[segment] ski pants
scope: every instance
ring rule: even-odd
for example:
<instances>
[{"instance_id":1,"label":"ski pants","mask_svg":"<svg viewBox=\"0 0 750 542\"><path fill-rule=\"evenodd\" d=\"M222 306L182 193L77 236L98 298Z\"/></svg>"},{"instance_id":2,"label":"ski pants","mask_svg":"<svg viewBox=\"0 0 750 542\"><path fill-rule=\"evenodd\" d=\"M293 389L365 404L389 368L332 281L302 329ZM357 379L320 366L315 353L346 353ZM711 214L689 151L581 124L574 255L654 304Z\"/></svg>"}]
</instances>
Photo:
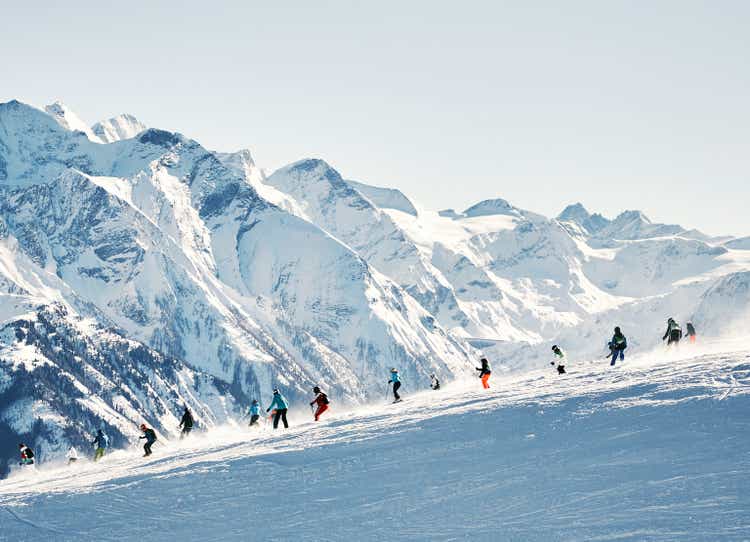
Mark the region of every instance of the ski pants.
<instances>
[{"instance_id":1,"label":"ski pants","mask_svg":"<svg viewBox=\"0 0 750 542\"><path fill-rule=\"evenodd\" d=\"M150 455L153 453L152 452L151 448L155 441L147 441L144 446L144 449L145 455Z\"/></svg>"},{"instance_id":2,"label":"ski pants","mask_svg":"<svg viewBox=\"0 0 750 542\"><path fill-rule=\"evenodd\" d=\"M314 415L314 417L315 421L319 421L319 418L321 414L328 410L329 406L326 404L320 404L317 409Z\"/></svg>"},{"instance_id":3,"label":"ski pants","mask_svg":"<svg viewBox=\"0 0 750 542\"><path fill-rule=\"evenodd\" d=\"M691 343L695 343L696 341L696 335L691 335L690 334L689 339Z\"/></svg>"},{"instance_id":4,"label":"ski pants","mask_svg":"<svg viewBox=\"0 0 750 542\"><path fill-rule=\"evenodd\" d=\"M485 374L481 376L481 378L482 384L484 389L489 389L490 387L488 382L490 378L491 374L492 373L485 373Z\"/></svg>"},{"instance_id":5,"label":"ski pants","mask_svg":"<svg viewBox=\"0 0 750 542\"><path fill-rule=\"evenodd\" d=\"M94 461L98 461L100 458L104 456L105 450L104 448L99 447L95 450Z\"/></svg>"},{"instance_id":6,"label":"ski pants","mask_svg":"<svg viewBox=\"0 0 750 542\"><path fill-rule=\"evenodd\" d=\"M398 390L401 386L401 382L396 382L394 383L393 384L393 391L394 399L396 400L400 400L400 395L398 394Z\"/></svg>"},{"instance_id":7,"label":"ski pants","mask_svg":"<svg viewBox=\"0 0 750 542\"><path fill-rule=\"evenodd\" d=\"M621 361L624 360L624 350L618 349L613 349L612 351L612 355L611 366L614 366L619 354L619 358Z\"/></svg>"},{"instance_id":8,"label":"ski pants","mask_svg":"<svg viewBox=\"0 0 750 542\"><path fill-rule=\"evenodd\" d=\"M184 427L183 428L180 437L181 439L189 435L192 430L192 426L186 426Z\"/></svg>"},{"instance_id":9,"label":"ski pants","mask_svg":"<svg viewBox=\"0 0 750 542\"><path fill-rule=\"evenodd\" d=\"M250 421L249 426L251 426L258 425L258 421L260 417L259 415L252 415Z\"/></svg>"},{"instance_id":10,"label":"ski pants","mask_svg":"<svg viewBox=\"0 0 750 542\"><path fill-rule=\"evenodd\" d=\"M289 427L287 420L286 414L288 409L276 409L273 422L273 428L276 429L278 428L279 420L282 420L285 428Z\"/></svg>"},{"instance_id":11,"label":"ski pants","mask_svg":"<svg viewBox=\"0 0 750 542\"><path fill-rule=\"evenodd\" d=\"M558 374L564 374L566 373L564 365L559 365L558 364L557 369Z\"/></svg>"}]
</instances>

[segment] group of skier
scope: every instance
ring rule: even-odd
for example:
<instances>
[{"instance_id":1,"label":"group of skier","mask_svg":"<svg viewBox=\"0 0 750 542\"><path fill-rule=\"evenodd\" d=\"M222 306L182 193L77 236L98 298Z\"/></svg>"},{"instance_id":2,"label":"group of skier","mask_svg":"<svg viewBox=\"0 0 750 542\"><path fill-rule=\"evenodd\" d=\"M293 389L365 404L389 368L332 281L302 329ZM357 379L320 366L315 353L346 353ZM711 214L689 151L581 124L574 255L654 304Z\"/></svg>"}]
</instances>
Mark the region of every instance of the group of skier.
<instances>
[{"instance_id":1,"label":"group of skier","mask_svg":"<svg viewBox=\"0 0 750 542\"><path fill-rule=\"evenodd\" d=\"M282 422L285 429L289 427L287 416L289 403L278 388L274 388L271 403L266 410L272 420L274 430ZM614 333L607 345L610 351L606 358L611 360L610 365L614 366L617 360L624 360L624 353L628 346L626 338L619 326L614 328ZM329 408L330 400L318 385L312 388L315 398L309 403L316 423ZM667 327L662 339L667 341L667 346L677 345L683 337L682 329L673 318L668 318ZM99 429L91 443L95 448L93 460L97 461L103 457L111 442L103 429ZM387 383L395 404L403 400L399 393L402 383L398 370L394 367L390 371ZM144 440L144 457L152 455L152 447L157 440L156 432L144 423L139 426L142 433L139 439ZM184 404L184 409L179 426L181 439L187 437L191 432L195 424L195 420L188 406ZM484 357L480 360L481 366L476 368L484 389L490 389L489 381L492 373L489 361ZM565 374L566 355L556 343L551 349L555 358L550 364L556 367L558 374ZM250 427L260 426L261 408L258 399L253 399L247 412ZM35 456L33 450L22 442L19 446L21 465L33 465ZM696 340L696 332L693 324L689 321L686 325L687 336L693 344ZM78 461L78 454L75 448L71 447L67 455L69 465ZM430 376L430 389L440 390L440 381L433 372Z\"/></svg>"}]
</instances>

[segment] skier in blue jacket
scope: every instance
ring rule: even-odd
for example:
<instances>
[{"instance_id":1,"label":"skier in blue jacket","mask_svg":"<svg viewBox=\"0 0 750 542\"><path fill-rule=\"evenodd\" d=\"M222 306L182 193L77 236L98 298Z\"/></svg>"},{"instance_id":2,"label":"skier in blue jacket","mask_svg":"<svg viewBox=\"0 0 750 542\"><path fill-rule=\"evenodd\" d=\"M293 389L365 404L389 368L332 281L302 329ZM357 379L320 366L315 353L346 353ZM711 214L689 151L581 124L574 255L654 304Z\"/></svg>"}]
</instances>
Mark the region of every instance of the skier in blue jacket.
<instances>
[{"instance_id":1,"label":"skier in blue jacket","mask_svg":"<svg viewBox=\"0 0 750 542\"><path fill-rule=\"evenodd\" d=\"M98 461L105 453L107 447L108 449L109 441L108 436L104 433L102 429L98 429L97 433L95 438L91 444L96 446L94 461Z\"/></svg>"},{"instance_id":2,"label":"skier in blue jacket","mask_svg":"<svg viewBox=\"0 0 750 542\"><path fill-rule=\"evenodd\" d=\"M253 399L251 404L249 408L248 414L250 417L250 421L249 426L258 425L258 421L260 417L260 407L259 403L257 399Z\"/></svg>"},{"instance_id":3,"label":"skier in blue jacket","mask_svg":"<svg viewBox=\"0 0 750 542\"><path fill-rule=\"evenodd\" d=\"M278 389L273 389L273 400L271 404L267 409L266 412L270 412L273 408L275 411L273 425L274 429L278 429L279 420L282 419L285 429L289 427L286 416L288 409L288 403Z\"/></svg>"},{"instance_id":4,"label":"skier in blue jacket","mask_svg":"<svg viewBox=\"0 0 750 542\"><path fill-rule=\"evenodd\" d=\"M400 401L401 399L400 395L398 394L398 390L401 386L400 378L398 372L396 368L392 368L390 374L390 379L387 383L393 385L394 402Z\"/></svg>"}]
</instances>

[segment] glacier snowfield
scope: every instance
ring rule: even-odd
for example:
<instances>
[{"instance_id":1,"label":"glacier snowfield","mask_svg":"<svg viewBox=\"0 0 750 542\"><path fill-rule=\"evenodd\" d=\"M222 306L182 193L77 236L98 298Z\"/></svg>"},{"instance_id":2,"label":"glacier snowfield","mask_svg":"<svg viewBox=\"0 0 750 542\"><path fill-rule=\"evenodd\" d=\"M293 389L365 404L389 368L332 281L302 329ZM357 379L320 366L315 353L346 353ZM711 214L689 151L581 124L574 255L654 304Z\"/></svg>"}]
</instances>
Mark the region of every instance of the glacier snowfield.
<instances>
[{"instance_id":1,"label":"glacier snowfield","mask_svg":"<svg viewBox=\"0 0 750 542\"><path fill-rule=\"evenodd\" d=\"M555 541L608 540L701 541L750 540L750 351L743 347L733 352L696 354L689 347L669 354L661 350L631 358L611 369L607 360L569 365L570 373L561 377L546 369L515 375L494 374L488 392L474 379L450 383L441 390L416 392L405 382L405 401L396 405L379 402L347 411L335 404L323 422L315 424L304 409L293 410L290 430L249 429L241 425L226 425L186 440L157 443L153 459L144 460L136 448L112 453L98 464L41 465L36 472L15 472L0 482L0 540L374 540L448 540Z\"/></svg>"}]
</instances>

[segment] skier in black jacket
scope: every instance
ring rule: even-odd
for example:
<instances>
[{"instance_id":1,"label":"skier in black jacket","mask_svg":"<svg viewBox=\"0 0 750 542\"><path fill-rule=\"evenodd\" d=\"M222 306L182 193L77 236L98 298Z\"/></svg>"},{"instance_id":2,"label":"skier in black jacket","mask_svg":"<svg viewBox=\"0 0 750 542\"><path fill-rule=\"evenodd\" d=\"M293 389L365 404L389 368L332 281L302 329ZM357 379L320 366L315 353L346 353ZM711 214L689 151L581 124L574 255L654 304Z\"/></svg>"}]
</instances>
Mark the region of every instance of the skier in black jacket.
<instances>
[{"instance_id":1,"label":"skier in black jacket","mask_svg":"<svg viewBox=\"0 0 750 542\"><path fill-rule=\"evenodd\" d=\"M144 439L147 441L144 445L144 457L149 456L152 454L151 448L157 439L156 435L154 430L146 426L145 423L140 426L141 431L144 433L139 439Z\"/></svg>"},{"instance_id":2,"label":"skier in black jacket","mask_svg":"<svg viewBox=\"0 0 750 542\"><path fill-rule=\"evenodd\" d=\"M194 419L187 405L185 405L183 415L180 424L180 426L182 429L180 437L181 439L189 435L194 425Z\"/></svg>"},{"instance_id":3,"label":"skier in black jacket","mask_svg":"<svg viewBox=\"0 0 750 542\"><path fill-rule=\"evenodd\" d=\"M479 378L481 379L482 383L484 389L489 389L490 387L488 382L491 375L491 370L489 362L486 358L481 358L481 367L477 367L476 370L479 371Z\"/></svg>"},{"instance_id":4,"label":"skier in black jacket","mask_svg":"<svg viewBox=\"0 0 750 542\"><path fill-rule=\"evenodd\" d=\"M678 345L680 340L682 337L682 331L679 325L673 318L669 318L667 324L667 328L662 340L667 340L667 347L673 344Z\"/></svg>"}]
</instances>

